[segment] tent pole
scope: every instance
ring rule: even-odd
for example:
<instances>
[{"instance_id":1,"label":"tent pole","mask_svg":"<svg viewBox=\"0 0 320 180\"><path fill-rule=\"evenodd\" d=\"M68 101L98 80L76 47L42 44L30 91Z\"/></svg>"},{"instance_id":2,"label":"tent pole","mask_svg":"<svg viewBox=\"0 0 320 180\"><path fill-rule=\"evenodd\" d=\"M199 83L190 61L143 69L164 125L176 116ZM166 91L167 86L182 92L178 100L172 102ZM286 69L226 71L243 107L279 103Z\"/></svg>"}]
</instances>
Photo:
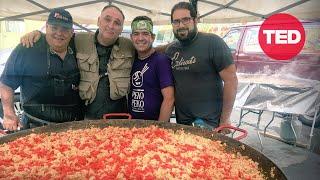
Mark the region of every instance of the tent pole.
<instances>
[{"instance_id":1,"label":"tent pole","mask_svg":"<svg viewBox=\"0 0 320 180\"><path fill-rule=\"evenodd\" d=\"M264 15L260 14L245 10L242 9L229 6L228 9L229 9L240 12L254 16L261 17L261 18L265 18ZM225 8L225 5L209 1L205 0L200 0L198 1L213 5L218 6L224 8Z\"/></svg>"},{"instance_id":2,"label":"tent pole","mask_svg":"<svg viewBox=\"0 0 320 180\"><path fill-rule=\"evenodd\" d=\"M221 10L227 8L231 5L238 1L239 0L234 0L228 3L222 7L220 7L203 15L199 16L199 18L202 18L209 15Z\"/></svg>"},{"instance_id":3,"label":"tent pole","mask_svg":"<svg viewBox=\"0 0 320 180\"><path fill-rule=\"evenodd\" d=\"M50 9L44 6L39 3L36 2L32 0L25 0L39 7L48 11L49 13L50 11ZM85 27L75 22L73 22L73 24L84 30L88 32L92 32L92 31Z\"/></svg>"},{"instance_id":4,"label":"tent pole","mask_svg":"<svg viewBox=\"0 0 320 180\"><path fill-rule=\"evenodd\" d=\"M46 13L49 11L46 10L40 10L42 11L37 11L29 13L25 13L23 14L12 16L1 18L0 17L0 21L10 20L19 19L30 16L35 15ZM92 1L89 1L87 2L74 4L65 6L57 7L55 8L60 8L67 9L77 7L84 6L88 5L93 4L104 2L106 1L104 0L96 0Z\"/></svg>"},{"instance_id":5,"label":"tent pole","mask_svg":"<svg viewBox=\"0 0 320 180\"><path fill-rule=\"evenodd\" d=\"M299 1L284 7L270 13L265 15L266 18L274 14L285 11L286 10L290 9L294 7L309 1L311 0L302 0L300 1Z\"/></svg>"},{"instance_id":6,"label":"tent pole","mask_svg":"<svg viewBox=\"0 0 320 180\"><path fill-rule=\"evenodd\" d=\"M152 10L144 8L129 4L129 3L122 2L115 0L112 2L114 3L128 7L139 10L144 11L150 13L152 13ZM169 16L171 15L167 13L159 12L160 15Z\"/></svg>"}]
</instances>

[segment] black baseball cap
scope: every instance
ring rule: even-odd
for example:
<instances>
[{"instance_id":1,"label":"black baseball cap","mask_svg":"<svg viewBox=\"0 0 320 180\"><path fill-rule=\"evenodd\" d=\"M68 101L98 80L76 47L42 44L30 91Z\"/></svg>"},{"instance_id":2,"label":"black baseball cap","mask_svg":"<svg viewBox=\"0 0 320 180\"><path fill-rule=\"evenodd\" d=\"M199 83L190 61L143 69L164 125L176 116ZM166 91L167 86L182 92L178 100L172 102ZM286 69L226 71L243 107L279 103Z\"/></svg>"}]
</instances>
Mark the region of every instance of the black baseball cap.
<instances>
[{"instance_id":1,"label":"black baseball cap","mask_svg":"<svg viewBox=\"0 0 320 180\"><path fill-rule=\"evenodd\" d=\"M48 17L47 23L51 25L57 25L70 29L72 29L73 24L73 20L71 14L67 11L61 8L54 8L56 9L52 9Z\"/></svg>"}]
</instances>

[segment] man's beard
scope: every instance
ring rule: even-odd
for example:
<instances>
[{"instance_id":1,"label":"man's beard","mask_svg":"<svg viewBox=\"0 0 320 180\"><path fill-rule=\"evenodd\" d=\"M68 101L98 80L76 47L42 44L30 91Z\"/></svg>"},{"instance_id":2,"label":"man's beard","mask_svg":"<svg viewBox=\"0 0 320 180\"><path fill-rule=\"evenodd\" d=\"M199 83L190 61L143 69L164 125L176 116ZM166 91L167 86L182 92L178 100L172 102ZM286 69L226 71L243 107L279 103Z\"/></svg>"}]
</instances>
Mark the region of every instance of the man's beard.
<instances>
[{"instance_id":1,"label":"man's beard","mask_svg":"<svg viewBox=\"0 0 320 180\"><path fill-rule=\"evenodd\" d=\"M189 30L189 28L181 28L176 31L178 32L174 32L174 34L175 38L176 38L183 43L185 43L189 42L193 40L197 33L197 28L195 25L194 28L195 29ZM186 31L184 30L188 31L188 32L187 36L183 37L182 38L179 34L179 31Z\"/></svg>"}]
</instances>

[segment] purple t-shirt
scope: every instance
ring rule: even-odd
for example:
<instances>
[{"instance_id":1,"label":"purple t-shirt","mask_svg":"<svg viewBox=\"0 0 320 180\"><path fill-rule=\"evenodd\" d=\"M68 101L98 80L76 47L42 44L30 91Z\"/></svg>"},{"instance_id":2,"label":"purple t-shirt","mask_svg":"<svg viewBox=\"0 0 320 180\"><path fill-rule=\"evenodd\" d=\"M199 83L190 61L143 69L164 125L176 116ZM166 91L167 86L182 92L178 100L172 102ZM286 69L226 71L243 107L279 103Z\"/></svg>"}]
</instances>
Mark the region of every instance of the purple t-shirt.
<instances>
[{"instance_id":1,"label":"purple t-shirt","mask_svg":"<svg viewBox=\"0 0 320 180\"><path fill-rule=\"evenodd\" d=\"M128 99L128 105L130 114L136 119L158 120L161 104L163 100L161 89L174 85L172 72L171 67L171 60L166 55L155 52L151 56L146 59L142 60L136 58L133 64L131 74L131 80L130 91Z\"/></svg>"}]
</instances>

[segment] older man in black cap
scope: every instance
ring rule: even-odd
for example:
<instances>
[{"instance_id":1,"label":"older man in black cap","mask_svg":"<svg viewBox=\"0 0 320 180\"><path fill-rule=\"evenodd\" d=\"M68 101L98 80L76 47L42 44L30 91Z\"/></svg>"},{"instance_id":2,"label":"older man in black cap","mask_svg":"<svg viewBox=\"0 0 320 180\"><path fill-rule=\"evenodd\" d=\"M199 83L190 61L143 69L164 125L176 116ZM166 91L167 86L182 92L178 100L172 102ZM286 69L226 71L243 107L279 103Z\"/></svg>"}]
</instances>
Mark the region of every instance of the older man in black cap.
<instances>
[{"instance_id":1,"label":"older man in black cap","mask_svg":"<svg viewBox=\"0 0 320 180\"><path fill-rule=\"evenodd\" d=\"M73 34L73 22L71 14L63 9L53 9L49 15L46 25L46 35L39 40L33 48L25 48L20 45L15 48L8 60L1 78L0 91L4 111L3 128L10 130L15 130L23 126L27 128L32 127L41 126L50 123L56 123L83 119L82 110L82 104L77 87L79 83L80 76L73 48L68 45ZM21 100L24 111L21 124L14 110L13 103L13 91L19 87L21 88Z\"/></svg>"}]
</instances>

